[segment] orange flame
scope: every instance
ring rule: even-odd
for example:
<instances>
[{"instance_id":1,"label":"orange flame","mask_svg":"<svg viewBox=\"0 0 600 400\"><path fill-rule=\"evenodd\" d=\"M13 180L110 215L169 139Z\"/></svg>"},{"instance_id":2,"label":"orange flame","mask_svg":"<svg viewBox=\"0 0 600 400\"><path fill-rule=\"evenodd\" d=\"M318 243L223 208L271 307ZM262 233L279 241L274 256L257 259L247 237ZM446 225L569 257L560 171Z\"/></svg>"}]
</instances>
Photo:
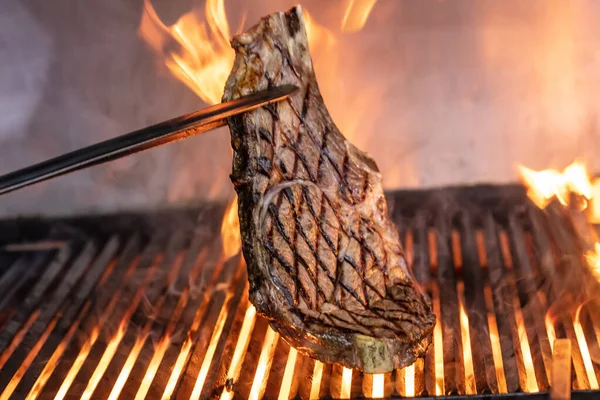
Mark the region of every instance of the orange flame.
<instances>
[{"instance_id":1,"label":"orange flame","mask_svg":"<svg viewBox=\"0 0 600 400\"><path fill-rule=\"evenodd\" d=\"M228 372L227 379L233 382L236 382L242 368L243 359L247 350L256 319L256 308L251 304L249 304L244 317L241 328ZM233 397L233 391L228 391L226 387L224 387L221 397L222 400L231 400Z\"/></svg>"},{"instance_id":2,"label":"orange flame","mask_svg":"<svg viewBox=\"0 0 600 400\"><path fill-rule=\"evenodd\" d=\"M471 344L469 323L469 319L464 306L464 286L461 281L458 285L461 334L463 348L463 352L465 387L466 394L477 394L475 383Z\"/></svg>"},{"instance_id":3,"label":"orange flame","mask_svg":"<svg viewBox=\"0 0 600 400\"><path fill-rule=\"evenodd\" d=\"M144 9L140 25L140 34L150 45L154 50L164 58L166 65L176 77L183 82L207 103L214 104L220 102L224 86L234 61L234 53L229 44L230 32L224 5L224 0L207 0L205 8L206 23L199 20L197 15L193 12L185 13L173 26L166 26L159 18L149 0L144 0ZM179 50L172 50L174 44Z\"/></svg>"},{"instance_id":4,"label":"orange flame","mask_svg":"<svg viewBox=\"0 0 600 400\"><path fill-rule=\"evenodd\" d=\"M241 245L241 241L240 226L238 216L238 207L237 196L228 206L225 212L221 228L221 233L223 250L223 254L226 259L228 259L234 256L240 251Z\"/></svg>"},{"instance_id":5,"label":"orange flame","mask_svg":"<svg viewBox=\"0 0 600 400\"><path fill-rule=\"evenodd\" d=\"M287 400L291 398L292 382L296 363L297 357L297 350L291 346L290 348L280 388L278 399L281 400Z\"/></svg>"},{"instance_id":6,"label":"orange flame","mask_svg":"<svg viewBox=\"0 0 600 400\"><path fill-rule=\"evenodd\" d=\"M312 399L319 398L321 382L322 381L324 364L319 361L315 361L312 378L309 398Z\"/></svg>"},{"instance_id":7,"label":"orange flame","mask_svg":"<svg viewBox=\"0 0 600 400\"><path fill-rule=\"evenodd\" d=\"M204 13L206 21L202 21L194 11L183 14L175 24L167 26L161 21L149 0L144 0L145 5L140 24L140 35L164 61L169 70L206 102L213 104L220 101L225 83L232 67L235 56L229 44L230 30L223 0L207 0ZM352 140L364 116L374 116L373 109L379 96L378 88L368 87L356 94L356 89L352 89L352 95L346 93L340 79L340 65L348 62L340 50L339 37L330 30L317 23L307 11L303 10L309 44L321 90L331 112L345 136ZM342 32L355 32L362 29L368 18L376 0L349 0L341 26ZM368 140L368 135L360 135L360 141Z\"/></svg>"},{"instance_id":8,"label":"orange flame","mask_svg":"<svg viewBox=\"0 0 600 400\"><path fill-rule=\"evenodd\" d=\"M545 318L545 322L546 330L550 347L553 351L554 347L554 343L556 340L556 332L554 326L554 319L549 312L547 312Z\"/></svg>"},{"instance_id":9,"label":"orange flame","mask_svg":"<svg viewBox=\"0 0 600 400\"><path fill-rule=\"evenodd\" d=\"M377 0L350 0L342 22L342 32L357 32L363 28Z\"/></svg>"},{"instance_id":10,"label":"orange flame","mask_svg":"<svg viewBox=\"0 0 600 400\"><path fill-rule=\"evenodd\" d=\"M384 396L385 377L384 374L374 374L372 377L372 387L371 398L383 398Z\"/></svg>"},{"instance_id":11,"label":"orange flame","mask_svg":"<svg viewBox=\"0 0 600 400\"><path fill-rule=\"evenodd\" d=\"M600 178L599 178L592 181L591 186L591 196L593 200L589 209L590 211L588 216L589 216L590 223L600 224Z\"/></svg>"},{"instance_id":12,"label":"orange flame","mask_svg":"<svg viewBox=\"0 0 600 400\"><path fill-rule=\"evenodd\" d=\"M171 343L171 338L169 334L164 334L160 340L151 359L147 369L137 393L136 392L135 400L140 400L145 399L147 395L155 376L162 361L164 355Z\"/></svg>"},{"instance_id":13,"label":"orange flame","mask_svg":"<svg viewBox=\"0 0 600 400\"><path fill-rule=\"evenodd\" d=\"M279 338L279 334L269 327L265 337L260 355L257 369L255 373L254 379L248 399L257 400L262 399L266 386L274 354Z\"/></svg>"},{"instance_id":14,"label":"orange flame","mask_svg":"<svg viewBox=\"0 0 600 400\"><path fill-rule=\"evenodd\" d=\"M340 392L340 398L342 399L346 399L350 398L351 392L352 374L353 370L345 367L343 369L342 376Z\"/></svg>"},{"instance_id":15,"label":"orange flame","mask_svg":"<svg viewBox=\"0 0 600 400\"><path fill-rule=\"evenodd\" d=\"M95 369L81 398L87 400L91 399L95 391L118 348L127 330L127 321L122 321L118 329L116 334L112 337L107 346L104 353Z\"/></svg>"},{"instance_id":16,"label":"orange flame","mask_svg":"<svg viewBox=\"0 0 600 400\"><path fill-rule=\"evenodd\" d=\"M554 169L548 169L540 171L532 170L521 165L519 167L523 181L528 188L528 195L537 207L544 209L555 197L562 205L569 205L569 196L571 193L579 195L590 201L592 197L592 187L587 169L583 163L575 161L561 172ZM583 208L588 207L586 202Z\"/></svg>"},{"instance_id":17,"label":"orange flame","mask_svg":"<svg viewBox=\"0 0 600 400\"><path fill-rule=\"evenodd\" d=\"M404 377L405 383L405 391L404 396L409 398L415 396L415 364L413 364L405 368L405 373Z\"/></svg>"},{"instance_id":18,"label":"orange flame","mask_svg":"<svg viewBox=\"0 0 600 400\"><path fill-rule=\"evenodd\" d=\"M435 380L436 384L435 395L440 396L445 393L444 366L443 351L443 334L441 316L441 306L439 286L433 284L432 289L432 298L434 313L436 316L436 324L434 328L434 349L435 371ZM432 237L435 241L435 236Z\"/></svg>"},{"instance_id":19,"label":"orange flame","mask_svg":"<svg viewBox=\"0 0 600 400\"><path fill-rule=\"evenodd\" d=\"M592 360L590 354L588 346L582 326L580 320L580 313L583 306L579 306L575 314L573 321L574 325L573 326L586 372L591 390L598 390L600 387L598 380L596 376Z\"/></svg>"},{"instance_id":20,"label":"orange flame","mask_svg":"<svg viewBox=\"0 0 600 400\"><path fill-rule=\"evenodd\" d=\"M351 87L340 80L340 72L347 63L347 58L341 47L341 37L317 22L315 18L304 9L303 12L309 45L316 75L319 82L319 87L329 111L332 115L340 131L351 141L359 146L364 146L369 139L369 135L365 132L358 135L359 126L366 116L373 118L374 110L377 106L377 101L381 95L381 88L364 86L357 88Z\"/></svg>"}]
</instances>

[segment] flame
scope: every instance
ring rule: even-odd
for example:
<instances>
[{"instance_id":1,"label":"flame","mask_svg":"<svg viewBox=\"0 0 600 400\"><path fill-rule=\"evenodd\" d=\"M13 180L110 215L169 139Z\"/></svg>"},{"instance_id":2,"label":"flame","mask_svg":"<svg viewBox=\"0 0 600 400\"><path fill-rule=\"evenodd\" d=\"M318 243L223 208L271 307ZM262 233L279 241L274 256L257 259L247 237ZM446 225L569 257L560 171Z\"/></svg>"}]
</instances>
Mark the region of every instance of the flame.
<instances>
[{"instance_id":1,"label":"flame","mask_svg":"<svg viewBox=\"0 0 600 400\"><path fill-rule=\"evenodd\" d=\"M162 399L171 399L180 375L183 370L193 343L193 339L190 337L189 332L179 354L175 364L162 396Z\"/></svg>"},{"instance_id":2,"label":"flame","mask_svg":"<svg viewBox=\"0 0 600 400\"><path fill-rule=\"evenodd\" d=\"M319 398L321 382L322 381L323 371L324 364L319 361L315 361L312 378L309 399L315 399Z\"/></svg>"},{"instance_id":3,"label":"flame","mask_svg":"<svg viewBox=\"0 0 600 400\"><path fill-rule=\"evenodd\" d=\"M18 370L15 373L0 395L0 400L8 400L11 398L15 398L12 395L27 371L37 356L56 325L59 318L53 318L41 335L38 341L29 351Z\"/></svg>"},{"instance_id":4,"label":"flame","mask_svg":"<svg viewBox=\"0 0 600 400\"><path fill-rule=\"evenodd\" d=\"M105 351L91 377L85 390L80 399L90 400L94 392L110 363L127 330L127 321L122 321L116 334L112 337L107 346Z\"/></svg>"},{"instance_id":5,"label":"flame","mask_svg":"<svg viewBox=\"0 0 600 400\"><path fill-rule=\"evenodd\" d=\"M598 390L600 387L598 380L596 376L593 364L582 326L580 320L580 313L583 305L580 305L577 310L573 319L573 326L579 347L588 379L591 390Z\"/></svg>"},{"instance_id":6,"label":"flame","mask_svg":"<svg viewBox=\"0 0 600 400\"><path fill-rule=\"evenodd\" d=\"M234 352L228 372L227 379L233 382L237 381L242 367L242 362L247 350L256 319L256 308L251 304L249 304L245 314ZM223 400L230 400L233 396L233 391L228 391L224 386L221 398Z\"/></svg>"},{"instance_id":7,"label":"flame","mask_svg":"<svg viewBox=\"0 0 600 400\"><path fill-rule=\"evenodd\" d=\"M529 393L540 391L537 383L531 350L529 343L522 311L520 307L518 298L513 298L513 307L515 319L517 326L517 330L526 373L526 388L522 388Z\"/></svg>"},{"instance_id":8,"label":"flame","mask_svg":"<svg viewBox=\"0 0 600 400\"><path fill-rule=\"evenodd\" d=\"M19 330L14 336L9 345L0 355L0 370L2 369L8 360L12 355L23 339L31 327L37 320L42 311L38 307L31 315L23 326Z\"/></svg>"},{"instance_id":9,"label":"flame","mask_svg":"<svg viewBox=\"0 0 600 400\"><path fill-rule=\"evenodd\" d=\"M44 367L27 396L25 400L32 400L38 398L45 385L54 371L59 361L75 333L78 329L81 322L81 316L86 314L92 304L87 300L78 316L78 317L71 325L69 329L61 341Z\"/></svg>"},{"instance_id":10,"label":"flame","mask_svg":"<svg viewBox=\"0 0 600 400\"><path fill-rule=\"evenodd\" d=\"M259 400L263 397L275 351L279 337L279 333L276 332L269 326L265 337L259 359L258 365L250 392L249 397L250 400Z\"/></svg>"},{"instance_id":11,"label":"flame","mask_svg":"<svg viewBox=\"0 0 600 400\"><path fill-rule=\"evenodd\" d=\"M206 23L199 20L197 15L193 11L185 14L172 26L166 26L159 18L149 0L144 0L144 9L140 25L140 34L158 54L162 56L166 65L174 75L189 87L203 100L208 103L213 104L220 102L224 86L234 61L234 53L229 44L230 32L224 5L224 0L207 0L205 7ZM172 46L176 44L177 50L173 50Z\"/></svg>"},{"instance_id":12,"label":"flame","mask_svg":"<svg viewBox=\"0 0 600 400\"><path fill-rule=\"evenodd\" d=\"M148 392L160 365L162 361L164 355L171 343L171 336L168 334L164 334L156 347L155 351L150 361L150 362L137 393L136 392L135 400L141 400L146 398Z\"/></svg>"},{"instance_id":13,"label":"flame","mask_svg":"<svg viewBox=\"0 0 600 400\"><path fill-rule=\"evenodd\" d=\"M496 368L496 374L498 385L498 389L499 393L506 393L508 392L503 362L502 351L496 317L494 310L493 296L491 288L487 283L484 287L484 298L487 310L487 315L490 339L494 364Z\"/></svg>"},{"instance_id":14,"label":"flame","mask_svg":"<svg viewBox=\"0 0 600 400\"><path fill-rule=\"evenodd\" d=\"M383 374L373 374L372 377L372 387L371 398L383 398L384 396L384 389L385 375Z\"/></svg>"},{"instance_id":15,"label":"flame","mask_svg":"<svg viewBox=\"0 0 600 400\"><path fill-rule=\"evenodd\" d=\"M545 324L549 343L552 350L553 352L554 348L554 343L556 340L556 334L554 326L554 320L551 316L549 312L547 312L545 318Z\"/></svg>"},{"instance_id":16,"label":"flame","mask_svg":"<svg viewBox=\"0 0 600 400\"><path fill-rule=\"evenodd\" d=\"M196 340L196 335L208 308L207 304L210 299L206 296L198 307L193 321L186 335L186 339L181 349L166 386L161 399L171 399L172 395L175 390L181 374L185 371L187 364L189 355ZM231 298L231 296L227 296L226 299Z\"/></svg>"},{"instance_id":17,"label":"flame","mask_svg":"<svg viewBox=\"0 0 600 400\"><path fill-rule=\"evenodd\" d=\"M549 169L538 171L519 165L519 169L523 180L528 189L528 196L534 203L538 207L543 209L555 198L564 206L570 205L570 194L575 194L583 197L586 201L583 208L587 208L587 203L592 197L592 186L587 169L583 163L575 161L561 172L554 169Z\"/></svg>"},{"instance_id":18,"label":"flame","mask_svg":"<svg viewBox=\"0 0 600 400\"><path fill-rule=\"evenodd\" d=\"M195 400L199 399L215 353L219 341L228 315L228 304L232 297L232 293L228 293L220 312L203 361L191 395L189 398Z\"/></svg>"},{"instance_id":19,"label":"flame","mask_svg":"<svg viewBox=\"0 0 600 400\"><path fill-rule=\"evenodd\" d=\"M439 288L435 283L432 287L432 299L434 311L436 318L436 324L434 327L434 349L435 371L435 381L436 385L435 394L437 396L442 396L445 391L444 369L443 346L443 334L441 316L441 305Z\"/></svg>"},{"instance_id":20,"label":"flame","mask_svg":"<svg viewBox=\"0 0 600 400\"><path fill-rule=\"evenodd\" d=\"M475 385L474 370L472 355L471 343L469 327L469 319L465 310L463 297L464 295L464 286L461 281L458 285L460 321L461 329L461 334L463 349L463 354L465 381L465 390L466 394L476 394L477 392Z\"/></svg>"},{"instance_id":21,"label":"flame","mask_svg":"<svg viewBox=\"0 0 600 400\"><path fill-rule=\"evenodd\" d=\"M133 347L128 356L124 365L121 370L115 383L109 395L108 400L117 400L137 360L137 358L143 347L145 343L148 336L148 332L145 332L137 337Z\"/></svg>"},{"instance_id":22,"label":"flame","mask_svg":"<svg viewBox=\"0 0 600 400\"><path fill-rule=\"evenodd\" d=\"M132 370L150 334L150 330L155 320L150 317L145 323L142 329L139 331L134 344L129 353L126 360L108 397L109 400L115 400L119 397ZM180 252L176 258L167 277L167 286L170 285L178 274L184 258L184 253ZM137 307L145 292L145 287L152 274L149 272L144 283L137 292L127 312L132 313ZM156 310L160 310L166 298L163 294L151 307ZM159 254L155 259L151 268L151 272L162 263L163 255ZM164 335L156 349L152 360L156 360L157 352L161 351L162 342L169 339L168 335ZM144 380L151 371L153 367L149 365ZM143 384L138 391L140 396L143 389ZM125 318L131 318L131 314Z\"/></svg>"},{"instance_id":23,"label":"flame","mask_svg":"<svg viewBox=\"0 0 600 400\"><path fill-rule=\"evenodd\" d=\"M374 118L378 102L384 88L373 87L373 85L351 86L351 82L343 82L340 78L340 73L348 64L347 55L342 50L341 36L336 34L331 30L318 23L314 17L304 9L303 13L310 50L316 75L319 82L319 87L328 109L341 132L356 145L360 147L366 146L366 142L369 138L369 132L358 133L360 123L369 118ZM362 4L364 0L359 0L355 2ZM353 8L351 3L349 9Z\"/></svg>"},{"instance_id":24,"label":"flame","mask_svg":"<svg viewBox=\"0 0 600 400\"><path fill-rule=\"evenodd\" d=\"M600 224L600 178L594 180L591 184L591 196L594 200L589 208L590 209L589 216L590 223L596 224Z\"/></svg>"},{"instance_id":25,"label":"flame","mask_svg":"<svg viewBox=\"0 0 600 400\"><path fill-rule=\"evenodd\" d=\"M344 367L343 368L342 377L340 391L340 398L342 399L346 399L350 398L351 393L352 373L352 369Z\"/></svg>"},{"instance_id":26,"label":"flame","mask_svg":"<svg viewBox=\"0 0 600 400\"><path fill-rule=\"evenodd\" d=\"M238 202L236 197L228 206L225 212L221 228L221 233L224 259L228 259L234 256L240 251L241 245L241 241L240 226L238 216Z\"/></svg>"},{"instance_id":27,"label":"flame","mask_svg":"<svg viewBox=\"0 0 600 400\"><path fill-rule=\"evenodd\" d=\"M64 399L69 389L80 369L87 357L92 347L100 333L100 326L95 326L92 331L89 338L83 345L71 368L69 370L54 399L60 400Z\"/></svg>"},{"instance_id":28,"label":"flame","mask_svg":"<svg viewBox=\"0 0 600 400\"><path fill-rule=\"evenodd\" d=\"M341 28L344 33L357 32L363 28L377 0L350 0L343 19Z\"/></svg>"},{"instance_id":29,"label":"flame","mask_svg":"<svg viewBox=\"0 0 600 400\"><path fill-rule=\"evenodd\" d=\"M404 396L407 397L414 397L415 395L415 364L413 364L405 368L405 373L404 377L405 381L405 392ZM381 394L383 398L383 388Z\"/></svg>"},{"instance_id":30,"label":"flame","mask_svg":"<svg viewBox=\"0 0 600 400\"><path fill-rule=\"evenodd\" d=\"M231 33L224 4L225 0L207 0L204 11L206 22L202 21L194 10L182 15L174 25L166 26L161 20L149 0L144 0L144 7L139 30L141 36L163 60L173 75L185 84L207 103L214 104L220 102L225 84L232 67L235 55L229 44ZM344 57L339 50L339 35L321 25L304 8L303 13L311 53L320 82L320 87L341 129L347 137L351 138L363 116L374 106L372 101L375 95L369 87L358 95L348 96L341 92L339 79L340 67ZM362 29L368 18L376 0L350 0L341 24L341 32L355 32Z\"/></svg>"},{"instance_id":31,"label":"flame","mask_svg":"<svg viewBox=\"0 0 600 400\"><path fill-rule=\"evenodd\" d=\"M290 394L292 387L292 381L294 373L297 356L297 351L294 347L290 347L287 361L282 380L279 394L278 399L281 400L287 400L290 398Z\"/></svg>"}]
</instances>

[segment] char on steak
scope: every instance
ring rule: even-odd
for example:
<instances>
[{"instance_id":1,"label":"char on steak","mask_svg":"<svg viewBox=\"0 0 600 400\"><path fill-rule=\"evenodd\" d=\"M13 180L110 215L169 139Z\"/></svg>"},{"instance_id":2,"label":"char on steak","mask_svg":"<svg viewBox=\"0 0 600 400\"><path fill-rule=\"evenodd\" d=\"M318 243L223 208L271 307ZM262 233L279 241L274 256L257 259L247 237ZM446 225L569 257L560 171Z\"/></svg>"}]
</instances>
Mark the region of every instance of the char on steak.
<instances>
[{"instance_id":1,"label":"char on steak","mask_svg":"<svg viewBox=\"0 0 600 400\"><path fill-rule=\"evenodd\" d=\"M234 157L231 177L238 195L243 251L247 264L250 287L250 300L281 336L301 353L325 362L333 362L370 373L388 372L411 364L425 352L430 343L435 320L428 297L418 286L408 268L396 229L388 218L380 173L373 159L347 141L333 123L320 94L312 64L302 12L299 5L286 13L280 12L264 18L255 26L231 40L237 56L222 99L229 100L277 85L292 84L300 88L288 100L260 108L229 120Z\"/></svg>"}]
</instances>

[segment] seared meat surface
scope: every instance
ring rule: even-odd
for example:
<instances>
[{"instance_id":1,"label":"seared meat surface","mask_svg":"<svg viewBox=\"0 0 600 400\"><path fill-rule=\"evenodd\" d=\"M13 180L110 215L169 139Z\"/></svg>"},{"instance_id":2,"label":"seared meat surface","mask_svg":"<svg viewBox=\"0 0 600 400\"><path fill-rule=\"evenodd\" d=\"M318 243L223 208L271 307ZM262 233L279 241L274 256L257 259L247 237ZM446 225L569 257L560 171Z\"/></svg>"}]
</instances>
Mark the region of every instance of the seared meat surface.
<instances>
[{"instance_id":1,"label":"seared meat surface","mask_svg":"<svg viewBox=\"0 0 600 400\"><path fill-rule=\"evenodd\" d=\"M414 280L407 266L396 229L388 218L386 202L383 195L381 175L374 160L347 141L331 120L319 91L312 65L301 8L295 7L286 13L280 12L264 18L255 26L231 41L236 53L234 66L225 88L224 101L265 89L272 85L292 84L301 88L286 101L270 105L231 119L229 124L234 152L232 179L238 195L243 251L247 263L250 286L250 300L287 342L301 352L324 362L333 362L370 373L388 372L411 364L425 352L430 342L435 321L430 301Z\"/></svg>"}]
</instances>

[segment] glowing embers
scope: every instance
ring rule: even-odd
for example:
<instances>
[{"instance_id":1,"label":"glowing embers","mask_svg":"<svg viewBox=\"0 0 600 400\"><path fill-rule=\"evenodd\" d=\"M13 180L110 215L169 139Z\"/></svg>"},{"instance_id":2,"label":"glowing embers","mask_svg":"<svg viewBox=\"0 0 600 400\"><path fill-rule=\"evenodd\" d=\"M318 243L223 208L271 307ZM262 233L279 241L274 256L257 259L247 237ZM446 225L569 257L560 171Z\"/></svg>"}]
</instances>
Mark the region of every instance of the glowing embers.
<instances>
[{"instance_id":1,"label":"glowing embers","mask_svg":"<svg viewBox=\"0 0 600 400\"><path fill-rule=\"evenodd\" d=\"M330 367L329 392L330 396L335 399L350 399L352 392L352 387L353 373L352 369L350 369L338 364L332 364Z\"/></svg>"},{"instance_id":2,"label":"glowing embers","mask_svg":"<svg viewBox=\"0 0 600 400\"><path fill-rule=\"evenodd\" d=\"M318 361L315 361L312 377L310 393L310 399L318 399L320 394L321 380L322 382L324 364Z\"/></svg>"},{"instance_id":3,"label":"glowing embers","mask_svg":"<svg viewBox=\"0 0 600 400\"><path fill-rule=\"evenodd\" d=\"M394 392L393 377L393 373L382 373L378 374L362 374L362 394L367 398L389 398ZM396 379L399 379L398 375L396 375Z\"/></svg>"},{"instance_id":4,"label":"glowing embers","mask_svg":"<svg viewBox=\"0 0 600 400\"><path fill-rule=\"evenodd\" d=\"M45 342L57 323L57 319L53 319L41 335L40 339L33 348L30 349L28 354L21 366L14 375L0 396L0 399L7 400L11 398L13 392L16 388L22 378L29 367L33 361L37 356L42 346Z\"/></svg>"},{"instance_id":5,"label":"glowing embers","mask_svg":"<svg viewBox=\"0 0 600 400\"><path fill-rule=\"evenodd\" d=\"M402 369L396 370L396 390L401 396L409 398L415 397L416 393L416 389L415 384L417 379L419 379L415 366L415 363ZM389 397L389 393L385 392L386 387L384 385L384 395ZM419 373L422 374L422 369L419 369ZM385 375L384 377L384 383L385 381Z\"/></svg>"},{"instance_id":6,"label":"glowing embers","mask_svg":"<svg viewBox=\"0 0 600 400\"><path fill-rule=\"evenodd\" d=\"M457 286L460 317L460 324L462 343L465 380L465 391L468 395L477 393L475 382L474 373L471 344L471 338L469 330L469 320L464 305L464 286L461 281Z\"/></svg>"},{"instance_id":7,"label":"glowing embers","mask_svg":"<svg viewBox=\"0 0 600 400\"><path fill-rule=\"evenodd\" d=\"M372 386L371 397L374 398L383 398L384 396L384 392L385 378L384 374L374 374L372 378Z\"/></svg>"},{"instance_id":8,"label":"glowing embers","mask_svg":"<svg viewBox=\"0 0 600 400\"><path fill-rule=\"evenodd\" d=\"M351 391L352 377L352 370L344 367L342 373L342 378L340 392L340 398L341 398L345 399L350 398Z\"/></svg>"},{"instance_id":9,"label":"glowing embers","mask_svg":"<svg viewBox=\"0 0 600 400\"><path fill-rule=\"evenodd\" d=\"M274 331L269 327L268 327L261 352L258 365L250 393L249 399L254 400L262 399L270 371L270 367L273 360L273 356L279 339L279 334Z\"/></svg>"},{"instance_id":10,"label":"glowing embers","mask_svg":"<svg viewBox=\"0 0 600 400\"><path fill-rule=\"evenodd\" d=\"M287 400L290 398L290 394L295 366L297 357L297 351L294 347L290 347L286 364L279 394L278 399L281 400Z\"/></svg>"},{"instance_id":11,"label":"glowing embers","mask_svg":"<svg viewBox=\"0 0 600 400\"><path fill-rule=\"evenodd\" d=\"M506 231L502 230L499 234L499 239L500 247L507 270L506 275L511 278L507 281L513 294L510 305L514 314L515 325L517 330L516 335L521 351L523 364L525 369L526 379L526 384L523 390L527 392L538 392L539 388L536 377L531 350L526 328L525 321L519 300L517 288L514 281L513 270L514 266L510 248L509 240Z\"/></svg>"},{"instance_id":12,"label":"glowing embers","mask_svg":"<svg viewBox=\"0 0 600 400\"><path fill-rule=\"evenodd\" d=\"M501 348L499 332L495 313L491 288L487 284L484 288L484 297L488 314L487 316L491 346L494 363L496 371L496 376L498 384L498 393L507 393L508 391Z\"/></svg>"},{"instance_id":13,"label":"glowing embers","mask_svg":"<svg viewBox=\"0 0 600 400\"><path fill-rule=\"evenodd\" d=\"M229 295L226 299L222 307L216 322L208 347L192 392L190 399L199 399L203 389L205 380L207 375L220 338L223 330L228 313L228 306L231 296Z\"/></svg>"},{"instance_id":14,"label":"glowing embers","mask_svg":"<svg viewBox=\"0 0 600 400\"><path fill-rule=\"evenodd\" d=\"M580 306L577 310L573 319L574 321L574 329L577 340L582 357L590 387L589 388L593 390L599 390L599 383L597 378L595 372L585 335L580 320L581 311L582 307Z\"/></svg>"},{"instance_id":15,"label":"glowing embers","mask_svg":"<svg viewBox=\"0 0 600 400\"><path fill-rule=\"evenodd\" d=\"M208 310L209 296L205 296L203 300L199 306L191 326L186 335L186 338L182 346L168 381L162 396L163 399L167 399L171 397L189 359L191 350L194 342L201 327L201 323ZM223 326L229 305L232 298L232 293L228 292L226 296L216 324L215 329L219 331L219 335L223 328Z\"/></svg>"},{"instance_id":16,"label":"glowing embers","mask_svg":"<svg viewBox=\"0 0 600 400\"><path fill-rule=\"evenodd\" d=\"M434 352L435 384L435 396L441 396L445 394L444 373L443 342L444 344L441 314L440 298L438 286L434 285L432 289L433 294L432 298L434 314L436 315L436 324L434 328Z\"/></svg>"},{"instance_id":17,"label":"glowing embers","mask_svg":"<svg viewBox=\"0 0 600 400\"><path fill-rule=\"evenodd\" d=\"M242 362L247 350L256 319L256 310L254 306L249 303L245 314L231 362L229 366L227 375L226 382L230 382L235 383L239 377L242 366ZM233 391L228 389L227 385L225 385L220 399L231 399L233 396Z\"/></svg>"}]
</instances>

